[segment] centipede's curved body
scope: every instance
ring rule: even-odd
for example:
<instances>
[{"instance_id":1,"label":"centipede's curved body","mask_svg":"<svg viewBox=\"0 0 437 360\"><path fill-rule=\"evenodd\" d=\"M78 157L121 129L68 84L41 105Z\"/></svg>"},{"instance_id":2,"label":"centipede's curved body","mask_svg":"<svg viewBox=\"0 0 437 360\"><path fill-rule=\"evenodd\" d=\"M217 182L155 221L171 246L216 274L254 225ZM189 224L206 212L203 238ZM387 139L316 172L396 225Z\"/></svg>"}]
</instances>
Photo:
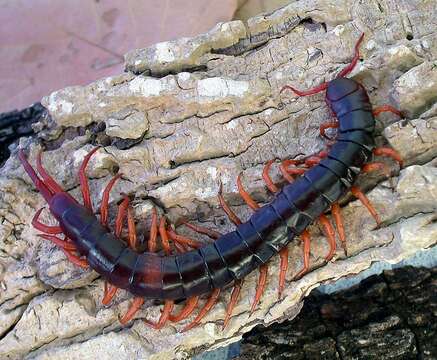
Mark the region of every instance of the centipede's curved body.
<instances>
[{"instance_id":1,"label":"centipede's curved body","mask_svg":"<svg viewBox=\"0 0 437 360\"><path fill-rule=\"evenodd\" d=\"M238 225L234 231L222 235L215 241L199 248L174 255L161 255L154 252L138 253L110 232L88 207L80 204L51 179L49 185L40 179L20 149L19 156L27 172L49 205L50 211L57 220L66 239L70 239L81 256L85 257L87 263L109 283L115 287L125 289L137 297L159 299L168 301L182 299L209 293L215 289L220 289L233 282L237 283L254 270L264 265L275 255L301 234L312 223L318 219L350 189L365 163L369 161L375 148L374 138L375 120L367 93L358 82L342 77L350 72L358 59L358 48L362 36L356 46L356 53L352 64L340 73L339 77L312 90L302 94L306 96L326 89L326 101L337 121L337 136L329 151L318 164L276 193L272 201L256 210L247 221ZM39 172L45 172L39 162ZM43 178L48 179L47 174L42 174Z\"/></svg>"},{"instance_id":2,"label":"centipede's curved body","mask_svg":"<svg viewBox=\"0 0 437 360\"><path fill-rule=\"evenodd\" d=\"M118 239L104 227L100 223L96 216L66 193L59 193L52 196L49 202L50 211L58 221L66 236L74 242L81 255L85 256L90 266L111 284L127 290L137 296L156 299L179 299L209 293L214 288L222 288L235 280L240 280L278 253L280 249L287 245L321 215L351 187L362 166L371 157L374 144L373 135L375 123L367 93L361 85L351 79L339 78L330 82L327 89L326 98L331 109L339 120L339 139L332 147L327 158L311 169L293 183L285 186L270 203L262 207L253 214L248 221L238 226L236 230L222 236L214 242L199 249L172 256L161 256L154 253L137 253Z\"/></svg>"}]
</instances>

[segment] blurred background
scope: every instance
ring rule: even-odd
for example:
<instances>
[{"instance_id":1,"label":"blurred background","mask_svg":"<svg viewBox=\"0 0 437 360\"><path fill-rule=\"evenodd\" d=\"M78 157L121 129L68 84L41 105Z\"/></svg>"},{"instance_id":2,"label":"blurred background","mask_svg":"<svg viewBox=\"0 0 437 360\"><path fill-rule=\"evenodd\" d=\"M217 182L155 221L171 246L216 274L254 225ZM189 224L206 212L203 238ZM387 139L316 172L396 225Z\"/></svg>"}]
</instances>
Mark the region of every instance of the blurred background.
<instances>
[{"instance_id":1,"label":"blurred background","mask_svg":"<svg viewBox=\"0 0 437 360\"><path fill-rule=\"evenodd\" d=\"M224 0L218 1L196 0L77 0L71 1L49 0L0 0L0 56L1 60L0 75L0 113L27 107L53 91L71 85L85 85L99 78L123 72L123 56L128 50L145 47L158 42L170 40L186 36L190 37L207 31L217 23L237 19L245 20L262 12L272 11L292 0Z\"/></svg>"}]
</instances>

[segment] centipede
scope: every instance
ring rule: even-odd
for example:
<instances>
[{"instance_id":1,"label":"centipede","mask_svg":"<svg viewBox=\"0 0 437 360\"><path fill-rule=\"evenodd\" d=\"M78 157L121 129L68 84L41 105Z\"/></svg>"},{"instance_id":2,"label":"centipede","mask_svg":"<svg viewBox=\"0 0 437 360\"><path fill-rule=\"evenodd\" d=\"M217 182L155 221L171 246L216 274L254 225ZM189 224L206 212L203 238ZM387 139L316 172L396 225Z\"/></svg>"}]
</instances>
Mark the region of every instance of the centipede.
<instances>
[{"instance_id":1,"label":"centipede","mask_svg":"<svg viewBox=\"0 0 437 360\"><path fill-rule=\"evenodd\" d=\"M320 125L320 135L328 140L327 150L299 159L287 159L280 162L279 169L284 178L282 188L273 182L269 173L274 160L267 162L262 173L268 190L272 192L272 200L261 207L243 187L240 174L237 179L238 192L253 212L247 221L242 221L224 199L221 184L218 193L219 204L235 227L233 231L222 234L209 228L185 222L186 227L212 239L205 243L177 233L164 215L159 216L156 207L152 209L150 230L145 251L139 251L133 211L127 195L123 195L115 220L114 232L108 226L109 194L123 174L116 174L105 187L98 212L94 212L86 171L90 159L100 149L96 146L86 155L79 169L79 180L83 204L76 200L49 175L42 163L42 150L36 156L36 168L32 167L23 149L18 149L18 156L27 174L48 205L49 212L58 222L57 226L44 224L39 218L43 209L37 210L31 224L40 232L39 236L54 243L72 263L83 268L90 268L97 272L105 282L102 304L109 305L119 289L124 289L134 296L127 312L118 319L124 325L131 321L147 299L156 299L164 304L158 321L143 320L155 329L159 329L169 322L176 323L194 316L180 331L187 331L198 325L217 302L224 287L232 287L223 322L224 330L238 301L244 278L258 268L259 273L255 295L251 305L251 313L257 308L266 286L269 262L276 255L280 256L278 298L283 297L289 261L288 245L300 239L303 244L303 267L292 280L300 278L309 271L310 245L311 238L308 229L309 224L318 223L326 236L330 249L324 260L331 261L336 251L336 231L344 252L347 256L346 236L339 203L350 191L366 207L377 224L382 223L379 215L367 197L355 184L357 175L384 168L385 163L373 160L375 156L387 156L403 166L402 157L390 147L377 147L375 143L376 116L383 112L390 112L402 118L402 113L388 104L373 108L363 84L347 77L359 61L359 48L364 37L362 33L354 47L354 55L350 62L333 80L324 82L312 89L303 91L286 84L279 92L291 91L298 96L309 96L325 91L325 100L334 120ZM123 223L127 221L127 241L121 239ZM174 304L180 301L185 301L179 312L174 314ZM200 298L207 296L201 307ZM334 223L327 217L328 211Z\"/></svg>"}]
</instances>

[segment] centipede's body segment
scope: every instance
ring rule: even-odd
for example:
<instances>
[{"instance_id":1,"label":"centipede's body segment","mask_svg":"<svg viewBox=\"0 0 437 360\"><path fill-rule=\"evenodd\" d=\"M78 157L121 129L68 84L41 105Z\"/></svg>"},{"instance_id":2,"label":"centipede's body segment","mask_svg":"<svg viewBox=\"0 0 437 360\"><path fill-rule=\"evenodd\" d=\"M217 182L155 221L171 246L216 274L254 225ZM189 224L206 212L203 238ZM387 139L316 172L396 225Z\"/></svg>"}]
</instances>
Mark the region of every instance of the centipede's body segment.
<instances>
[{"instance_id":1,"label":"centipede's body segment","mask_svg":"<svg viewBox=\"0 0 437 360\"><path fill-rule=\"evenodd\" d=\"M351 65L340 73L339 77L310 91L301 92L289 86L285 86L303 97L326 89L326 102L337 120L334 127L338 128L336 140L330 147L315 163L305 162L301 168L295 168L287 174L302 174L278 191L271 185L275 193L272 202L260 207L245 193L241 192L247 202L255 211L247 221L242 222L237 218L233 220L237 225L235 230L222 235L214 235L217 240L197 248L193 242L182 242L181 237L166 230L165 218L160 224L159 231L163 244L165 254L156 253L156 248L152 242L148 251L141 253L135 250L135 236L129 228L131 242L127 244L109 230L107 224L107 201L102 205L100 220L95 216L90 205L88 185L83 178L87 162L96 149L89 153L81 170L81 181L85 205L80 204L62 189L42 168L40 155L38 165L39 176L32 167L21 149L19 156L27 172L48 203L50 211L59 223L59 227L49 227L38 222L37 217L32 223L47 234L43 236L54 241L55 234L64 234L65 238L59 244L66 254L77 262L85 263L102 276L112 287L125 289L137 297L166 300L165 311L168 317L154 325L159 328L167 320L175 299L198 299L199 295L213 293L212 298L218 298L219 290L231 283L235 283L231 304L235 303L243 279L257 268L265 272L269 260L276 254L281 253L281 269L286 269L286 249L288 244L300 236L309 239L306 229L313 222L321 220L329 230L324 213L332 207L333 211L340 198L351 189L357 176L363 167L372 157L375 147L374 139L375 121L368 95L363 87L355 81L344 77L355 66L361 37L356 47L356 53ZM169 234L180 251L172 253L167 246ZM340 233L339 214L335 211L337 228ZM155 239L157 235L157 219L155 229L151 238ZM360 200L367 201L363 194L357 193ZM228 308L227 320L232 310L233 305ZM107 188L107 193L113 185L114 181ZM139 300L136 307L142 304Z\"/></svg>"}]
</instances>

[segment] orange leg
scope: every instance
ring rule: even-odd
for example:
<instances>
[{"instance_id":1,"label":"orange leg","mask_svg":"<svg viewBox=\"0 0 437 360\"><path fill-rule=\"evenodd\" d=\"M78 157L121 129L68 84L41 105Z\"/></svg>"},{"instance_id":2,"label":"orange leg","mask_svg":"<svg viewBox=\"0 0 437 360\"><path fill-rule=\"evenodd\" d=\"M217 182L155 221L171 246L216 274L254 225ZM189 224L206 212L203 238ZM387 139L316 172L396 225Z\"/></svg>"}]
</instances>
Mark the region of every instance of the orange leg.
<instances>
[{"instance_id":1,"label":"orange leg","mask_svg":"<svg viewBox=\"0 0 437 360\"><path fill-rule=\"evenodd\" d=\"M60 249L63 251L69 261L78 266L82 268L86 269L90 266L89 265L85 259L83 259L76 255L72 253L72 252L61 247Z\"/></svg>"},{"instance_id":2,"label":"orange leg","mask_svg":"<svg viewBox=\"0 0 437 360\"><path fill-rule=\"evenodd\" d=\"M132 212L132 207L128 206L127 212L128 226L128 246L133 249L135 250L137 246L137 240L135 224Z\"/></svg>"},{"instance_id":3,"label":"orange leg","mask_svg":"<svg viewBox=\"0 0 437 360\"><path fill-rule=\"evenodd\" d=\"M304 91L300 90L299 90L289 85L284 85L280 91L280 95L284 90L290 90L299 96L309 96L320 92L326 90L328 83L325 82L314 88L312 89Z\"/></svg>"},{"instance_id":4,"label":"orange leg","mask_svg":"<svg viewBox=\"0 0 437 360\"><path fill-rule=\"evenodd\" d=\"M153 207L152 210L152 218L150 231L148 243L148 251L151 252L155 252L156 250L157 242L156 242L158 230L158 220L157 211L155 207Z\"/></svg>"},{"instance_id":5,"label":"orange leg","mask_svg":"<svg viewBox=\"0 0 437 360\"><path fill-rule=\"evenodd\" d=\"M79 174L79 178L82 195L84 203L84 206L92 211L92 205L89 188L88 180L85 173L87 165L88 165L90 159L95 152L101 148L97 147L96 147L87 154L84 159L80 167Z\"/></svg>"},{"instance_id":6,"label":"orange leg","mask_svg":"<svg viewBox=\"0 0 437 360\"><path fill-rule=\"evenodd\" d=\"M384 112L390 112L402 118L404 117L404 114L402 112L395 108L387 104L384 105L380 106L379 106L373 109L373 114L375 117Z\"/></svg>"},{"instance_id":7,"label":"orange leg","mask_svg":"<svg viewBox=\"0 0 437 360\"><path fill-rule=\"evenodd\" d=\"M355 49L354 56L352 60L349 65L344 68L337 76L337 78L345 77L347 75L351 72L356 65L358 60L359 60L359 48L362 41L364 37L364 33L362 33L362 34L355 45Z\"/></svg>"},{"instance_id":8,"label":"orange leg","mask_svg":"<svg viewBox=\"0 0 437 360\"><path fill-rule=\"evenodd\" d=\"M399 153L393 149L392 148L382 147L378 147L373 150L373 154L377 156L385 156L390 157L393 159L397 162L398 162L401 168L403 167L403 160Z\"/></svg>"},{"instance_id":9,"label":"orange leg","mask_svg":"<svg viewBox=\"0 0 437 360\"><path fill-rule=\"evenodd\" d=\"M256 210L260 208L260 206L255 202L244 188L241 182L241 173L240 173L237 178L237 184L238 190L241 196L246 203L252 210Z\"/></svg>"},{"instance_id":10,"label":"orange leg","mask_svg":"<svg viewBox=\"0 0 437 360\"><path fill-rule=\"evenodd\" d=\"M105 281L104 286L104 295L102 299L102 304L106 306L109 305L116 293L118 289L117 287L109 284Z\"/></svg>"},{"instance_id":11,"label":"orange leg","mask_svg":"<svg viewBox=\"0 0 437 360\"><path fill-rule=\"evenodd\" d=\"M167 230L167 232L170 238L174 241L179 243L180 244L188 245L190 247L194 249L198 249L203 246L202 245L201 243L195 240L185 236L178 234L172 229L171 228Z\"/></svg>"},{"instance_id":12,"label":"orange leg","mask_svg":"<svg viewBox=\"0 0 437 360\"><path fill-rule=\"evenodd\" d=\"M61 239L54 235L46 234L38 234L37 236L50 241L59 247L67 251L77 251L77 247L74 244Z\"/></svg>"},{"instance_id":13,"label":"orange leg","mask_svg":"<svg viewBox=\"0 0 437 360\"><path fill-rule=\"evenodd\" d=\"M217 302L221 290L219 289L214 289L207 301L194 320L182 329L181 332L184 332L189 330L198 325L203 318L212 308Z\"/></svg>"},{"instance_id":14,"label":"orange leg","mask_svg":"<svg viewBox=\"0 0 437 360\"><path fill-rule=\"evenodd\" d=\"M382 224L378 214L375 209L372 205L369 200L364 193L355 186L351 186L351 193L362 202L362 203L368 210L374 218L377 224L378 225Z\"/></svg>"},{"instance_id":15,"label":"orange leg","mask_svg":"<svg viewBox=\"0 0 437 360\"><path fill-rule=\"evenodd\" d=\"M127 209L129 205L129 199L126 194L125 196L124 194L124 198L118 208L118 211L115 222L115 233L116 237L120 237L122 230L123 223L126 216Z\"/></svg>"},{"instance_id":16,"label":"orange leg","mask_svg":"<svg viewBox=\"0 0 437 360\"><path fill-rule=\"evenodd\" d=\"M144 298L140 297L135 297L133 301L125 315L119 320L122 325L126 325L134 316L144 303Z\"/></svg>"},{"instance_id":17,"label":"orange leg","mask_svg":"<svg viewBox=\"0 0 437 360\"><path fill-rule=\"evenodd\" d=\"M268 268L267 264L264 264L259 267L259 275L255 296L251 307L250 314L251 314L255 311L256 307L258 304L265 289L268 271Z\"/></svg>"},{"instance_id":18,"label":"orange leg","mask_svg":"<svg viewBox=\"0 0 437 360\"><path fill-rule=\"evenodd\" d=\"M178 252L182 253L188 251L189 249L189 247L184 244L182 244L178 242L173 242L174 246Z\"/></svg>"},{"instance_id":19,"label":"orange leg","mask_svg":"<svg viewBox=\"0 0 437 360\"><path fill-rule=\"evenodd\" d=\"M159 233L160 235L163 248L166 255L171 255L171 250L169 240L169 235L166 228L166 220L165 216L162 216L159 225Z\"/></svg>"},{"instance_id":20,"label":"orange leg","mask_svg":"<svg viewBox=\"0 0 437 360\"><path fill-rule=\"evenodd\" d=\"M320 161L328 156L328 151L322 150L324 151L322 151L315 155L309 156L309 157L305 159L305 165L308 167L312 167L319 164Z\"/></svg>"},{"instance_id":21,"label":"orange leg","mask_svg":"<svg viewBox=\"0 0 437 360\"><path fill-rule=\"evenodd\" d=\"M218 196L219 202L221 206L230 220L237 226L241 224L242 222L239 218L233 211L226 202L222 194L222 183L220 183L219 191Z\"/></svg>"},{"instance_id":22,"label":"orange leg","mask_svg":"<svg viewBox=\"0 0 437 360\"><path fill-rule=\"evenodd\" d=\"M342 219L340 211L340 207L338 203L334 203L331 208L333 217L335 222L340 241L341 241L341 245L343 249L346 256L347 256L346 236L345 235L344 225Z\"/></svg>"},{"instance_id":23,"label":"orange leg","mask_svg":"<svg viewBox=\"0 0 437 360\"><path fill-rule=\"evenodd\" d=\"M300 175L302 174L307 170L302 168L296 167L296 165L300 165L304 161L300 160L293 160L289 159L291 160L286 160L282 161L279 168L284 178L291 184L294 180L294 175ZM290 169L290 166L294 166L292 167Z\"/></svg>"},{"instance_id":24,"label":"orange leg","mask_svg":"<svg viewBox=\"0 0 437 360\"><path fill-rule=\"evenodd\" d=\"M368 163L364 165L361 169L361 170L363 173L367 173L372 172L378 170L382 170L386 177L390 177L390 168L385 164L381 162L371 162L373 163Z\"/></svg>"},{"instance_id":25,"label":"orange leg","mask_svg":"<svg viewBox=\"0 0 437 360\"><path fill-rule=\"evenodd\" d=\"M279 191L279 189L273 182L270 176L269 177L269 172L272 164L275 162L275 159L268 161L265 166L262 173L262 177L267 186L268 189L273 193L275 193Z\"/></svg>"},{"instance_id":26,"label":"orange leg","mask_svg":"<svg viewBox=\"0 0 437 360\"><path fill-rule=\"evenodd\" d=\"M207 235L210 238L215 240L219 238L222 234L216 231L202 226L189 223L185 221L184 220L183 224L192 230L201 234Z\"/></svg>"},{"instance_id":27,"label":"orange leg","mask_svg":"<svg viewBox=\"0 0 437 360\"><path fill-rule=\"evenodd\" d=\"M200 297L198 296L193 296L195 297L188 298L186 303L185 305L177 315L169 315L169 320L173 322L177 322L181 321L190 316L197 306Z\"/></svg>"},{"instance_id":28,"label":"orange leg","mask_svg":"<svg viewBox=\"0 0 437 360\"><path fill-rule=\"evenodd\" d=\"M328 241L330 248L328 255L324 259L328 262L331 260L335 253L336 248L335 235L334 229L331 223L328 219L323 213L319 218L319 223L323 226L324 232L328 239Z\"/></svg>"},{"instance_id":29,"label":"orange leg","mask_svg":"<svg viewBox=\"0 0 437 360\"><path fill-rule=\"evenodd\" d=\"M35 214L32 220L32 226L38 230L47 234L55 235L64 233L63 232L60 226L52 226L44 224L39 221L39 217L44 208L40 208Z\"/></svg>"},{"instance_id":30,"label":"orange leg","mask_svg":"<svg viewBox=\"0 0 437 360\"><path fill-rule=\"evenodd\" d=\"M303 267L294 278L294 279L298 279L308 272L309 268L310 248L310 235L308 231L304 230L301 235L301 237L303 241Z\"/></svg>"},{"instance_id":31,"label":"orange leg","mask_svg":"<svg viewBox=\"0 0 437 360\"><path fill-rule=\"evenodd\" d=\"M103 194L100 209L100 220L102 225L107 226L108 219L108 215L109 199L110 192L118 179L123 175L121 174L116 174L110 181L105 188Z\"/></svg>"},{"instance_id":32,"label":"orange leg","mask_svg":"<svg viewBox=\"0 0 437 360\"><path fill-rule=\"evenodd\" d=\"M156 323L149 320L144 320L145 323L157 330L162 328L165 324L169 318L174 306L174 301L170 300L165 300L164 306L163 310L159 319Z\"/></svg>"},{"instance_id":33,"label":"orange leg","mask_svg":"<svg viewBox=\"0 0 437 360\"><path fill-rule=\"evenodd\" d=\"M326 130L329 129L334 128L338 128L339 124L338 121L333 121L329 122L326 122L321 124L320 127L320 136L321 136L328 140L333 140L333 139L326 135Z\"/></svg>"},{"instance_id":34,"label":"orange leg","mask_svg":"<svg viewBox=\"0 0 437 360\"><path fill-rule=\"evenodd\" d=\"M229 321L234 308L238 300L239 295L241 290L241 281L236 281L233 288L231 295L231 297L226 310L226 313L224 321L222 328L222 330L224 330L228 324Z\"/></svg>"},{"instance_id":35,"label":"orange leg","mask_svg":"<svg viewBox=\"0 0 437 360\"><path fill-rule=\"evenodd\" d=\"M282 175L289 183L292 183L294 180L294 178L288 173L287 168L285 164L285 161L284 161L280 164L279 168Z\"/></svg>"},{"instance_id":36,"label":"orange leg","mask_svg":"<svg viewBox=\"0 0 437 360\"><path fill-rule=\"evenodd\" d=\"M285 288L286 273L288 269L288 257L289 253L288 251L288 247L283 247L285 248L281 249L279 253L280 257L280 271L279 278L278 295L278 299L281 299L283 291Z\"/></svg>"},{"instance_id":37,"label":"orange leg","mask_svg":"<svg viewBox=\"0 0 437 360\"><path fill-rule=\"evenodd\" d=\"M320 92L326 90L329 83L325 82L312 89L304 91L298 90L291 86L287 85L282 88L280 92L281 94L285 90L290 90L299 96L307 96L315 94ZM344 77L350 73L356 65L359 58L359 48L364 36L364 32L360 37L355 45L355 50L354 55L349 65L344 68L337 76L337 78Z\"/></svg>"}]
</instances>

